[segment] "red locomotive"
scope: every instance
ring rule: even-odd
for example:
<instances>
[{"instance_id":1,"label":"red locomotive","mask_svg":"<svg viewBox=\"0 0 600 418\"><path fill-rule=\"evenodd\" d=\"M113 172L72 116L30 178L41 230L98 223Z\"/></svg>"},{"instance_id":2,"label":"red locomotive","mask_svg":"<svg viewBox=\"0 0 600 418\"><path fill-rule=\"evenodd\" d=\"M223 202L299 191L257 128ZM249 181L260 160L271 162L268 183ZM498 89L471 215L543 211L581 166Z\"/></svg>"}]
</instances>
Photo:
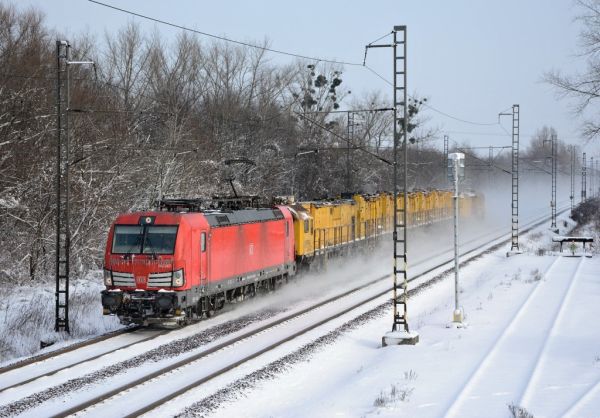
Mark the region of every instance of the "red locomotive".
<instances>
[{"instance_id":1,"label":"red locomotive","mask_svg":"<svg viewBox=\"0 0 600 418\"><path fill-rule=\"evenodd\" d=\"M123 323L149 324L154 323L176 326L204 315L209 316L226 302L253 294L259 290L272 288L279 282L295 274L293 222L291 212L285 205L267 209L221 210L194 211L189 201L165 201L163 211L142 212L119 215L110 229L105 255L104 279L107 289L102 292L102 303L105 314L117 314Z\"/></svg>"}]
</instances>

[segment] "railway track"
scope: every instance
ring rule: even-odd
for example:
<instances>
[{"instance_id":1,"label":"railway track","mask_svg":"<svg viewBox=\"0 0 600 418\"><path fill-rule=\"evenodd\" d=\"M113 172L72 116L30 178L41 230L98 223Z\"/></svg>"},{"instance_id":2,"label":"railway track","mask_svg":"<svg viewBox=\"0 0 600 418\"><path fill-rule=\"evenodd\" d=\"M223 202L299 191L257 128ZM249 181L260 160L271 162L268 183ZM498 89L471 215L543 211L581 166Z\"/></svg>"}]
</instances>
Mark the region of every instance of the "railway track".
<instances>
[{"instance_id":1,"label":"railway track","mask_svg":"<svg viewBox=\"0 0 600 418\"><path fill-rule=\"evenodd\" d=\"M512 400L516 400L518 405L522 405L532 388L540 362L543 358L546 344L560 316L561 302L571 285L575 280L583 258L556 258L543 275L545 279L532 288L509 323L503 328L503 332L490 344L484 357L480 360L468 379L461 387L444 417L466 417L475 411L500 410ZM515 357L514 352L520 341L530 341L527 350ZM546 312L543 317L539 312Z\"/></svg>"},{"instance_id":2,"label":"railway track","mask_svg":"<svg viewBox=\"0 0 600 418\"><path fill-rule=\"evenodd\" d=\"M63 354L77 350L81 348L101 342L125 334L137 331L141 327L135 326L106 333L77 343L71 344L62 348L37 355L0 367L0 375L1 375L12 370L18 369L33 364L38 363Z\"/></svg>"},{"instance_id":3,"label":"railway track","mask_svg":"<svg viewBox=\"0 0 600 418\"><path fill-rule=\"evenodd\" d=\"M574 323L583 324L591 318L595 318L600 310L596 307L589 309L580 309L586 296L595 294L593 290L597 285L597 263L582 257L578 270L570 279L569 287L565 294L557 315L545 341L525 390L518 404L540 416L578 417L587 416L595 416L598 409L597 404L600 394L600 382L596 368L584 363L574 367L572 363L563 361L559 347L567 341L577 341L576 346L583 349L577 352L576 358L594 358L594 364L598 361L594 354L596 349L593 344L586 348L585 339L574 327ZM563 384L560 391L554 391L551 398L548 397L548 389L558 387ZM566 275L562 275L559 280L567 280ZM566 380L565 375L574 377Z\"/></svg>"},{"instance_id":4,"label":"railway track","mask_svg":"<svg viewBox=\"0 0 600 418\"><path fill-rule=\"evenodd\" d=\"M561 414L561 416L569 418L575 418L583 416L587 416L588 411L583 412L587 405L589 407L588 403L592 403L593 399L597 399L598 396L600 396L600 379L595 384L591 385L577 400L570 405L568 409ZM590 410L589 413L593 413Z\"/></svg>"},{"instance_id":5,"label":"railway track","mask_svg":"<svg viewBox=\"0 0 600 418\"><path fill-rule=\"evenodd\" d=\"M234 336L215 344L177 361L171 362L163 367L155 368L153 372L128 381L117 387L112 386L109 390L65 408L65 404L54 416L61 417L83 411L93 414L93 406L106 401L127 391L126 399L128 404L143 405L145 407L129 412L127 416L134 416L148 411L159 405L232 369L280 346L286 342L290 341L384 296L390 292L389 286L380 286L383 282L389 280L389 275L384 275L355 288L306 308ZM206 372L199 376L192 382L187 379L183 382L164 384L161 377L172 375L186 375L182 371L187 367L197 367L209 357L214 364L214 356L220 352L225 352L235 344L238 348L247 340L253 340L252 347L257 348L234 361L225 361L222 367L214 369L206 368ZM505 243L507 239L497 238L487 241L486 245L481 244L481 238L475 238L469 242L473 248L462 256L463 261L475 257L482 252ZM409 280L413 286L411 292L417 291L420 287L429 285L423 279L425 275L441 269L447 261L424 269ZM269 333L274 334L273 330L281 330L284 327L287 331L283 337L257 344L255 337ZM149 404L142 402L131 402L130 395L136 389L143 393L142 398L147 398L148 393L157 394L152 398L157 400ZM547 216L535 220L521 230L524 232L546 221ZM369 297L356 297L360 290L364 292L371 287ZM149 389L145 386L153 382L158 382L159 388ZM159 395L166 387L176 387L176 390ZM319 318L306 321L311 315ZM300 326L292 326L293 322L300 323ZM346 304L340 303L342 299L347 299ZM2 407L0 413L7 410Z\"/></svg>"},{"instance_id":6,"label":"railway track","mask_svg":"<svg viewBox=\"0 0 600 418\"><path fill-rule=\"evenodd\" d=\"M354 289L315 305L266 324L256 329L228 339L214 346L136 379L63 411L55 416L63 417L83 411L87 416L104 415L104 408L94 408L108 401L122 404L116 407L127 417L137 416L152 410L184 393L224 374L307 333L386 296L391 290L389 286L377 289L371 289L369 296L363 297L348 298L351 294L356 294L359 289ZM495 238L482 245L477 243L477 239L470 241L474 248L464 254L461 261L463 262L505 244L508 240ZM415 293L431 285L424 277L444 268L448 261L427 268L410 279L411 286L410 293ZM390 279L386 275L360 287L362 291L378 282ZM547 216L533 222L522 230L529 230L546 221ZM235 346L238 352L235 359L227 360L231 350ZM152 402L146 400L148 393L153 393ZM274 338L264 336L268 334L277 334ZM191 382L189 376L196 376ZM165 390L165 388L177 388L174 390ZM329 305L330 310L324 309Z\"/></svg>"},{"instance_id":7,"label":"railway track","mask_svg":"<svg viewBox=\"0 0 600 418\"><path fill-rule=\"evenodd\" d=\"M137 408L122 416L128 418L140 416L213 379L278 347L342 316L381 298L390 293L393 288L389 287L380 292L375 293L348 307L337 310L334 314L306 326L266 346L213 372L182 385L176 390L165 396L155 399L141 408ZM441 270L450 263L447 261L430 267L409 279L409 283L414 284L408 292L411 297L429 287L440 278L453 271L452 265L445 270ZM477 258L480 254L490 252L507 243L510 239L503 240L493 239L488 242L482 247L474 248L461 256L461 264L466 263L472 259ZM543 217L522 228L522 232L527 232L547 221L548 217ZM438 273L430 280L418 280L434 272ZM253 335L249 335L235 340L230 343L235 344ZM478 239L473 239L468 242L474 244ZM128 390L138 385L129 386L124 390ZM145 384L141 381L137 385ZM564 213L566 209L559 212ZM148 393L148 388L144 392ZM57 415L62 417L67 415ZM151 393L155 392L149 389Z\"/></svg>"},{"instance_id":8,"label":"railway track","mask_svg":"<svg viewBox=\"0 0 600 418\"><path fill-rule=\"evenodd\" d=\"M65 350L57 350L50 355L45 355L33 358L28 361L9 366L0 371L2 382L0 386L0 393L31 382L41 378L51 376L59 372L113 353L154 339L169 332L168 330L147 330L136 327L113 333L106 334L100 337L88 340L83 343L70 346ZM82 351L80 355L73 355L76 351L96 344L97 350ZM105 344L98 344L105 341Z\"/></svg>"}]
</instances>

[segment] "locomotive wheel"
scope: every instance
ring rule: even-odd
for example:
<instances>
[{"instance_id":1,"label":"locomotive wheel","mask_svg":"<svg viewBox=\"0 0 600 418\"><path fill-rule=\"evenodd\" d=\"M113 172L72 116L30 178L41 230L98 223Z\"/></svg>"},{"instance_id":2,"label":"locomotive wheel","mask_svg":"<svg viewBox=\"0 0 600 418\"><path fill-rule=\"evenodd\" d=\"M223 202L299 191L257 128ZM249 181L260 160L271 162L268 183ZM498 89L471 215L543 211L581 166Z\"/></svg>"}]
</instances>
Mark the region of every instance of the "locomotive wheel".
<instances>
[{"instance_id":1,"label":"locomotive wheel","mask_svg":"<svg viewBox=\"0 0 600 418\"><path fill-rule=\"evenodd\" d=\"M246 293L247 297L252 298L256 296L256 285L252 284L247 287Z\"/></svg>"},{"instance_id":2,"label":"locomotive wheel","mask_svg":"<svg viewBox=\"0 0 600 418\"><path fill-rule=\"evenodd\" d=\"M183 325L189 325L193 323L194 321L193 314L194 316L193 311L191 307L190 308L186 308L185 313L186 311L186 316L184 322L183 320Z\"/></svg>"}]
</instances>

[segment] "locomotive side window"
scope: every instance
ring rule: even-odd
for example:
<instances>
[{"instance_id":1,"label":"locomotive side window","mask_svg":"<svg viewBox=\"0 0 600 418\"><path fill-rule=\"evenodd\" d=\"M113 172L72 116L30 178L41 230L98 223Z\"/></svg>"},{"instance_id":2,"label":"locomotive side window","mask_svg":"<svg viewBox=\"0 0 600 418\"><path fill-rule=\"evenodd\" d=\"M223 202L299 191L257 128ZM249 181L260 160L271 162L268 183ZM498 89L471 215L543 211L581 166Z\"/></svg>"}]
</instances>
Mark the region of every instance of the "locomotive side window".
<instances>
[{"instance_id":1,"label":"locomotive side window","mask_svg":"<svg viewBox=\"0 0 600 418\"><path fill-rule=\"evenodd\" d=\"M285 236L288 237L289 235L289 224L286 220L285 225Z\"/></svg>"},{"instance_id":2,"label":"locomotive side window","mask_svg":"<svg viewBox=\"0 0 600 418\"><path fill-rule=\"evenodd\" d=\"M206 250L206 234L207 233L203 232L201 234L201 252L205 252Z\"/></svg>"},{"instance_id":3,"label":"locomotive side window","mask_svg":"<svg viewBox=\"0 0 600 418\"><path fill-rule=\"evenodd\" d=\"M304 220L304 232L307 233L309 232L309 220Z\"/></svg>"}]
</instances>

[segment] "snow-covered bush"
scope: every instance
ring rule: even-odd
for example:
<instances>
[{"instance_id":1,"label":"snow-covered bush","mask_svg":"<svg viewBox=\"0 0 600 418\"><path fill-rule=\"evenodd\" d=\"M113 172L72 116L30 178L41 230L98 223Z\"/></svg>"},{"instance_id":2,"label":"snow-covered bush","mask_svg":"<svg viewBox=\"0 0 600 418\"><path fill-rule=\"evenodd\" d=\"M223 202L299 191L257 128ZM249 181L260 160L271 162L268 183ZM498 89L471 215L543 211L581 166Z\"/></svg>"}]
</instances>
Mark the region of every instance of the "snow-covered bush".
<instances>
[{"instance_id":1,"label":"snow-covered bush","mask_svg":"<svg viewBox=\"0 0 600 418\"><path fill-rule=\"evenodd\" d=\"M590 223L600 224L600 198L590 198L576 206L572 211L571 218L579 225L584 225Z\"/></svg>"},{"instance_id":2,"label":"snow-covered bush","mask_svg":"<svg viewBox=\"0 0 600 418\"><path fill-rule=\"evenodd\" d=\"M55 305L53 284L33 284L0 288L3 297L0 301L0 353L0 364L12 358L30 355L38 351L41 347L41 343L54 343L58 345L63 341L74 338L79 339L103 333L117 329L121 326L116 318L103 316L100 298L101 285L95 280L84 279L71 282L70 297L70 335L54 333Z\"/></svg>"}]
</instances>

